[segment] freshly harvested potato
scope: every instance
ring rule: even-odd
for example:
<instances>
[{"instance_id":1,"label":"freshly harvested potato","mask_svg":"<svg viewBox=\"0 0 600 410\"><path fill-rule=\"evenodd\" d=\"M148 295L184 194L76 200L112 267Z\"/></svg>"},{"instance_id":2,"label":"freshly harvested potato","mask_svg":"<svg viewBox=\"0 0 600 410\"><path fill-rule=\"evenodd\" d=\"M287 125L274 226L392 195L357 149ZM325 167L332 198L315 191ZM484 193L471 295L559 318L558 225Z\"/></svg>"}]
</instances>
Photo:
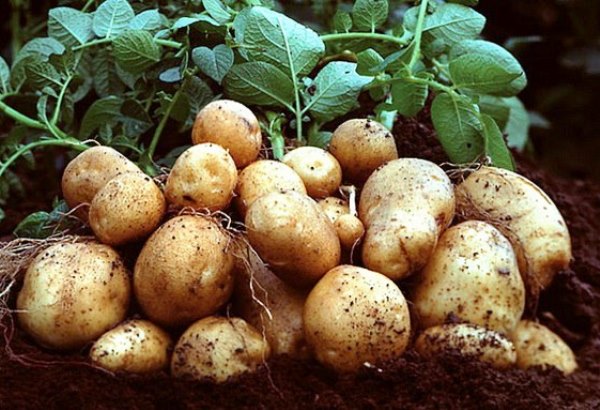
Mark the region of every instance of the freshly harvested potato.
<instances>
[{"instance_id":1,"label":"freshly harvested potato","mask_svg":"<svg viewBox=\"0 0 600 410\"><path fill-rule=\"evenodd\" d=\"M271 160L259 160L246 167L239 175L236 190L235 204L241 216L245 217L247 210L255 200L268 193L275 192L280 192L295 191L306 195L307 191L299 175L290 167L280 162Z\"/></svg>"},{"instance_id":2,"label":"freshly harvested potato","mask_svg":"<svg viewBox=\"0 0 600 410\"><path fill-rule=\"evenodd\" d=\"M128 309L130 297L130 282L128 273L119 255L110 246L94 243L65 243L51 246L39 254L31 263L26 272L23 287L17 297L17 315L22 328L41 345L48 348L61 350L78 349L92 341L124 319Z\"/></svg>"},{"instance_id":3,"label":"freshly harvested potato","mask_svg":"<svg viewBox=\"0 0 600 410\"><path fill-rule=\"evenodd\" d=\"M557 272L568 268L572 256L570 235L564 220L554 203L539 187L524 177L508 170L490 167L483 167L473 173L456 188L457 202L457 212L466 219L476 219L483 220L495 226L511 241L517 255L520 271L524 278L528 292L532 295L534 301L541 289L548 286Z\"/></svg>"},{"instance_id":4,"label":"freshly harvested potato","mask_svg":"<svg viewBox=\"0 0 600 410\"><path fill-rule=\"evenodd\" d=\"M339 264L341 253L340 243L334 227L327 217L311 197L291 191L284 193L271 193L258 198L248 209L245 220L249 241L261 257L279 277L289 284L296 287L307 287L313 285L329 270Z\"/></svg>"},{"instance_id":5,"label":"freshly harvested potato","mask_svg":"<svg viewBox=\"0 0 600 410\"><path fill-rule=\"evenodd\" d=\"M389 162L375 171L369 178L362 189L359 204L359 216L366 229L362 251L363 262L367 268L380 272L395 280L401 279L423 268L430 256L441 233L450 223L454 215L455 204L454 191L451 181L440 167L429 161L413 158L401 158Z\"/></svg>"},{"instance_id":6,"label":"freshly harvested potato","mask_svg":"<svg viewBox=\"0 0 600 410\"><path fill-rule=\"evenodd\" d=\"M97 192L110 180L119 174L125 172L141 172L141 170L132 162L113 148L105 146L97 146L89 149L83 152L69 162L63 174L61 183L63 196L69 207L73 208L83 203L91 203ZM87 211L80 210L77 214L87 222Z\"/></svg>"},{"instance_id":7,"label":"freshly harvested potato","mask_svg":"<svg viewBox=\"0 0 600 410\"><path fill-rule=\"evenodd\" d=\"M328 197L319 201L318 203L321 208L333 223L343 248L347 249L351 249L355 246L365 233L364 225L363 224L358 217L350 214L350 210L347 201L339 198L332 197Z\"/></svg>"},{"instance_id":8,"label":"freshly harvested potato","mask_svg":"<svg viewBox=\"0 0 600 410\"><path fill-rule=\"evenodd\" d=\"M164 331L149 321L143 320L130 320L112 329L101 336L93 345L90 351L90 359L96 365L114 372L119 371L134 373L146 373L159 371L169 366L170 350L172 343L170 336Z\"/></svg>"},{"instance_id":9,"label":"freshly harvested potato","mask_svg":"<svg viewBox=\"0 0 600 410\"><path fill-rule=\"evenodd\" d=\"M342 170L340 164L333 155L322 149L317 147L304 146L295 149L289 152L282 158L282 162L292 168L301 178L305 186L309 196L316 198L322 198L330 195L337 191L342 181Z\"/></svg>"},{"instance_id":10,"label":"freshly harvested potato","mask_svg":"<svg viewBox=\"0 0 600 410\"><path fill-rule=\"evenodd\" d=\"M341 215L350 214L349 206L348 202L344 199L333 197L327 197L322 199L317 202L323 211L328 217L333 224Z\"/></svg>"},{"instance_id":11,"label":"freshly harvested potato","mask_svg":"<svg viewBox=\"0 0 600 410\"><path fill-rule=\"evenodd\" d=\"M577 369L577 363L575 355L569 346L556 334L546 327L538 323L527 320L521 320L512 333L511 338L515 346L517 354L517 366L524 369L534 366L541 366L543 367L552 366L557 368L565 374L570 374Z\"/></svg>"},{"instance_id":12,"label":"freshly harvested potato","mask_svg":"<svg viewBox=\"0 0 600 410\"><path fill-rule=\"evenodd\" d=\"M289 286L269 270L247 243L240 241L238 245L238 252L236 256L235 281L235 287L233 299L235 309L239 316L253 326L266 337L274 355L286 354L293 357L304 358L309 356L304 334L302 314L307 293Z\"/></svg>"},{"instance_id":13,"label":"freshly harvested potato","mask_svg":"<svg viewBox=\"0 0 600 410\"><path fill-rule=\"evenodd\" d=\"M515 364L517 357L513 343L502 334L476 325L462 323L460 324L449 324L428 328L418 337L415 343L416 350L422 355L429 358L447 352L458 352L463 355L474 357L483 362L487 362L497 368L507 368Z\"/></svg>"},{"instance_id":14,"label":"freshly harvested potato","mask_svg":"<svg viewBox=\"0 0 600 410\"><path fill-rule=\"evenodd\" d=\"M207 209L211 211L223 210L230 204L237 181L237 170L233 159L225 149L218 145L210 143L202 143L187 149L176 161L166 182L165 193L168 202L179 207L191 207L195 209Z\"/></svg>"},{"instance_id":15,"label":"freshly harvested potato","mask_svg":"<svg viewBox=\"0 0 600 410\"><path fill-rule=\"evenodd\" d=\"M270 353L269 345L259 332L240 318L228 318L211 316L198 321L193 324L186 330L177 343L172 356L171 371L175 377L188 377L198 380L209 379L218 383L224 382L233 377L244 373L256 371L260 365L266 363Z\"/></svg>"},{"instance_id":16,"label":"freshly harvested potato","mask_svg":"<svg viewBox=\"0 0 600 410\"><path fill-rule=\"evenodd\" d=\"M429 261L422 272L413 296L414 310L424 328L443 324L450 316L500 332L507 333L511 332L521 318L525 305L525 287L519 272L515 254L509 241L493 226L481 221L467 221L450 228L443 233Z\"/></svg>"},{"instance_id":17,"label":"freshly harvested potato","mask_svg":"<svg viewBox=\"0 0 600 410\"><path fill-rule=\"evenodd\" d=\"M411 331L410 318L407 302L397 285L384 275L359 267L348 265L341 265L329 271L311 291L305 303L304 312L304 323L306 338L319 362L339 372L347 372L356 371L367 362L373 364L400 356L408 346Z\"/></svg>"},{"instance_id":18,"label":"freshly harvested potato","mask_svg":"<svg viewBox=\"0 0 600 410\"><path fill-rule=\"evenodd\" d=\"M332 155L338 160L343 172L344 178L354 183L361 184L370 176L373 171L385 163L398 158L397 148L393 137L389 130L379 123L368 119L352 119L341 124L333 133L329 148Z\"/></svg>"},{"instance_id":19,"label":"freshly harvested potato","mask_svg":"<svg viewBox=\"0 0 600 410\"><path fill-rule=\"evenodd\" d=\"M150 177L139 172L127 172L119 175L109 181L96 195L91 204L89 215L90 226L100 241L113 246L134 242L144 238L151 234L159 225L166 211L166 203L163 193Z\"/></svg>"},{"instance_id":20,"label":"freshly harvested potato","mask_svg":"<svg viewBox=\"0 0 600 410\"><path fill-rule=\"evenodd\" d=\"M222 99L207 104L196 116L192 131L192 141L194 145L206 142L211 142L219 145L228 150L238 168L242 168L255 161L259 154L262 143L262 137L260 127L257 119L253 112L244 105L235 101Z\"/></svg>"},{"instance_id":21,"label":"freshly harvested potato","mask_svg":"<svg viewBox=\"0 0 600 410\"><path fill-rule=\"evenodd\" d=\"M171 219L160 227L146 242L136 261L134 272L134 290L136 298L145 314L155 323L168 327L182 326L214 313L227 302L233 290L233 257L228 250L230 239L215 222L201 216L185 215Z\"/></svg>"}]
</instances>

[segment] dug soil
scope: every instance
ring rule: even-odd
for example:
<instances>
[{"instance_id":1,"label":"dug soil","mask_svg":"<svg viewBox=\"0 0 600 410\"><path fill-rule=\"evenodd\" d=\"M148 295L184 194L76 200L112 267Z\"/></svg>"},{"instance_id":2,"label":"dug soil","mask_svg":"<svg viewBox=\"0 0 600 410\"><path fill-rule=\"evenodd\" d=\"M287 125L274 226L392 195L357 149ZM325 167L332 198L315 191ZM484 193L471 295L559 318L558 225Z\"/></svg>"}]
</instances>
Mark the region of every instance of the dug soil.
<instances>
[{"instance_id":1,"label":"dug soil","mask_svg":"<svg viewBox=\"0 0 600 410\"><path fill-rule=\"evenodd\" d=\"M91 367L86 363L86 350L76 354L60 355L44 351L34 345L18 328L11 334L13 316L7 315L2 322L10 349L3 339L0 351L0 409L94 409L125 408L129 409L252 408L294 409L300 408L505 409L599 409L600 403L600 185L587 181L556 179L525 160L518 158L520 171L542 187L558 205L568 224L573 240L574 259L570 270L560 273L550 288L544 292L535 314L538 319L561 335L575 349L580 369L567 378L555 369L540 369L499 371L478 362L449 354L432 361L425 361L412 351L408 351L400 359L384 364L379 368L365 368L356 375L339 376L312 362L302 362L283 357L274 358L258 373L244 376L223 385L173 379L166 373L143 376L113 375ZM443 163L446 159L432 132L428 113L424 111L416 120L399 120L394 130L401 156L416 156Z\"/></svg>"}]
</instances>

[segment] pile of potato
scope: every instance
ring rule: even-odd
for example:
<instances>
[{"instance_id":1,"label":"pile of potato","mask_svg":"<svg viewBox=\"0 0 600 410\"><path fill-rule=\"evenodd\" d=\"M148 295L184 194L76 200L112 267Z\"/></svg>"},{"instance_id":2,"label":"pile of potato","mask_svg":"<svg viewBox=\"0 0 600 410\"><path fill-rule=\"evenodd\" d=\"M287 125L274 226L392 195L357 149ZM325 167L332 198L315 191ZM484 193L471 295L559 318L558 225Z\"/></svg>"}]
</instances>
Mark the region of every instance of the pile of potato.
<instances>
[{"instance_id":1,"label":"pile of potato","mask_svg":"<svg viewBox=\"0 0 600 410\"><path fill-rule=\"evenodd\" d=\"M110 147L96 147L82 153L67 166L61 183L65 200L91 228L98 241L52 245L39 254L29 267L17 300L18 322L42 347L61 350L88 348L92 363L112 371L151 372L169 367L173 376L222 381L262 366L271 355L285 354L299 358L314 357L325 366L347 373L399 357L412 344L424 357L454 350L501 367L556 366L568 375L577 365L572 350L556 335L538 323L522 319L527 297L533 301L558 271L567 268L571 258L570 237L564 221L554 204L536 185L513 172L482 166L456 187L438 165L418 158L398 158L393 136L379 123L364 119L348 120L334 132L328 152L312 146L290 150L281 161L258 159L262 138L258 121L248 107L222 99L208 105L197 115L192 134L193 147L180 154L163 186L141 172L137 166ZM119 253L124 245L144 242L131 274ZM231 230L232 221L242 221L246 231ZM416 275L407 293L404 278Z\"/></svg>"}]
</instances>

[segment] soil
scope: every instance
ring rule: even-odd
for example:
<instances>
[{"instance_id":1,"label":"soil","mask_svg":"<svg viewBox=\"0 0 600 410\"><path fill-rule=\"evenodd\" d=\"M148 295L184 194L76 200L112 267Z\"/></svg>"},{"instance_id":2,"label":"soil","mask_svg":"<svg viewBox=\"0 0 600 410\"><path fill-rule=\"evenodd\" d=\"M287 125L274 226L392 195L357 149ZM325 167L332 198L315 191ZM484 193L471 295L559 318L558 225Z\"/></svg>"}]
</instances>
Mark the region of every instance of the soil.
<instances>
[{"instance_id":1,"label":"soil","mask_svg":"<svg viewBox=\"0 0 600 410\"><path fill-rule=\"evenodd\" d=\"M143 376L113 375L88 366L84 351L73 354L58 355L38 348L17 328L10 343L10 355L5 340L0 351L0 409L93 409L116 408L141 409L164 408L176 409L199 408L328 408L483 409L592 409L600 407L600 185L585 180L566 180L553 177L523 158L518 158L519 171L541 186L554 200L565 217L573 239L574 260L569 270L561 273L542 296L536 314L540 321L559 333L576 351L580 369L567 378L555 369L496 370L487 365L449 353L432 361L425 361L413 351L406 352L400 359L383 364L380 368L365 368L356 375L337 375L313 362L302 362L285 357L272 358L266 367L255 374L245 375L224 385L173 379L164 373ZM447 159L432 132L428 111L424 110L417 119L400 119L394 130L401 156L422 157L441 163ZM2 324L10 330L12 315L6 315Z\"/></svg>"}]
</instances>

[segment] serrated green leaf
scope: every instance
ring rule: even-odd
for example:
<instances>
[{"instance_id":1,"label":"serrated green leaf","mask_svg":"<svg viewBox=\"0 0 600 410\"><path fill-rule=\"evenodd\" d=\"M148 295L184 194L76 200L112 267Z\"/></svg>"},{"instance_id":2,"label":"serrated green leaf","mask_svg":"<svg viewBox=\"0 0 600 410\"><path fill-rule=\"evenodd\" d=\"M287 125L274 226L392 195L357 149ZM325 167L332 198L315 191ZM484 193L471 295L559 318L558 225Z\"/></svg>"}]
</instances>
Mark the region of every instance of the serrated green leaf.
<instances>
[{"instance_id":1,"label":"serrated green leaf","mask_svg":"<svg viewBox=\"0 0 600 410\"><path fill-rule=\"evenodd\" d=\"M270 105L286 107L293 111L291 105L294 98L294 87L291 79L274 65L264 62L251 62L238 65L234 65L227 75L224 80L224 87L226 94L231 98L246 103L254 105Z\"/></svg>"},{"instance_id":2,"label":"serrated green leaf","mask_svg":"<svg viewBox=\"0 0 600 410\"><path fill-rule=\"evenodd\" d=\"M486 114L492 117L501 129L504 129L508 121L510 113L510 108L506 102L505 103L505 98L498 97L485 95L479 97L478 105L481 113Z\"/></svg>"},{"instance_id":3,"label":"serrated green leaf","mask_svg":"<svg viewBox=\"0 0 600 410\"><path fill-rule=\"evenodd\" d=\"M498 60L491 56L479 54L466 54L450 61L449 67L449 73L454 86L460 89L473 91L479 93L492 95L507 96L513 95L514 90L511 86L512 81L524 74L522 70L517 72L511 71L510 67L504 65Z\"/></svg>"},{"instance_id":4,"label":"serrated green leaf","mask_svg":"<svg viewBox=\"0 0 600 410\"><path fill-rule=\"evenodd\" d=\"M135 15L133 9L127 0L106 0L99 6L94 14L93 21L93 30L96 35L101 38L109 38L116 37L127 29L130 22L134 19Z\"/></svg>"},{"instance_id":5,"label":"serrated green leaf","mask_svg":"<svg viewBox=\"0 0 600 410\"><path fill-rule=\"evenodd\" d=\"M3 94L7 93L11 91L10 78L10 69L6 61L0 55L0 93Z\"/></svg>"},{"instance_id":6,"label":"serrated green leaf","mask_svg":"<svg viewBox=\"0 0 600 410\"><path fill-rule=\"evenodd\" d=\"M38 239L42 239L49 236L48 229L46 226L50 218L50 214L48 212L40 211L41 212L36 212L29 215L20 222L14 230L13 233L16 237L24 237Z\"/></svg>"},{"instance_id":7,"label":"serrated green leaf","mask_svg":"<svg viewBox=\"0 0 600 410\"><path fill-rule=\"evenodd\" d=\"M234 59L234 54L231 48L223 44L221 44L212 49L205 47L198 47L192 50L192 58L195 63L201 70L205 74L220 84L232 66Z\"/></svg>"},{"instance_id":8,"label":"serrated green leaf","mask_svg":"<svg viewBox=\"0 0 600 410\"><path fill-rule=\"evenodd\" d=\"M134 138L141 135L150 129L153 125L152 119L151 119L142 105L137 100L129 99L124 101L120 108L120 115L119 120L123 125L123 129L125 136Z\"/></svg>"},{"instance_id":9,"label":"serrated green leaf","mask_svg":"<svg viewBox=\"0 0 600 410\"><path fill-rule=\"evenodd\" d=\"M142 12L134 17L128 24L128 29L153 31L161 29L165 25L166 19L163 15L159 13L158 9L150 9Z\"/></svg>"},{"instance_id":10,"label":"serrated green leaf","mask_svg":"<svg viewBox=\"0 0 600 410\"><path fill-rule=\"evenodd\" d=\"M227 10L222 2L218 0L202 0L202 3L205 9L211 17L221 24L226 23L231 19L231 13Z\"/></svg>"},{"instance_id":11,"label":"serrated green leaf","mask_svg":"<svg viewBox=\"0 0 600 410\"><path fill-rule=\"evenodd\" d=\"M373 76L378 74L383 71L379 69L384 61L384 59L378 52L371 48L370 48L357 54L357 66L356 70L358 74L365 75Z\"/></svg>"},{"instance_id":12,"label":"serrated green leaf","mask_svg":"<svg viewBox=\"0 0 600 410\"><path fill-rule=\"evenodd\" d=\"M357 30L374 32L378 28L386 22L388 14L388 0L356 0L352 10L352 19Z\"/></svg>"},{"instance_id":13,"label":"serrated green leaf","mask_svg":"<svg viewBox=\"0 0 600 410\"><path fill-rule=\"evenodd\" d=\"M67 47L72 47L83 44L94 38L94 33L92 27L92 17L91 15L69 7L59 7L49 10L48 29L49 36L54 38Z\"/></svg>"},{"instance_id":14,"label":"serrated green leaf","mask_svg":"<svg viewBox=\"0 0 600 410\"><path fill-rule=\"evenodd\" d=\"M504 127L504 131L508 136L508 146L521 151L526 145L529 137L530 119L526 109L521 101L516 96L511 98L505 98L504 101L510 109L510 112L506 126Z\"/></svg>"},{"instance_id":15,"label":"serrated green leaf","mask_svg":"<svg viewBox=\"0 0 600 410\"><path fill-rule=\"evenodd\" d=\"M455 96L445 93L441 93L434 99L431 109L431 115L434 127L437 133L441 144L452 162L459 164L463 164L471 162L477 159L484 151L484 145L481 135L481 125L476 108L467 97Z\"/></svg>"},{"instance_id":16,"label":"serrated green leaf","mask_svg":"<svg viewBox=\"0 0 600 410\"><path fill-rule=\"evenodd\" d=\"M187 78L182 87L182 97L185 97L187 101L187 115L178 121L183 122L183 130L189 129L193 124L196 116L198 112L214 99L214 95L210 87L202 80L198 77L193 77Z\"/></svg>"},{"instance_id":17,"label":"serrated green leaf","mask_svg":"<svg viewBox=\"0 0 600 410\"><path fill-rule=\"evenodd\" d=\"M111 48L99 48L92 61L91 67L93 71L93 87L98 96L102 98L112 95L121 95L125 90L125 85L117 73L117 68Z\"/></svg>"},{"instance_id":18,"label":"serrated green leaf","mask_svg":"<svg viewBox=\"0 0 600 410\"><path fill-rule=\"evenodd\" d=\"M340 33L349 32L352 28L353 24L352 19L349 13L339 10L338 10L333 18L333 27L336 32Z\"/></svg>"},{"instance_id":19,"label":"serrated green leaf","mask_svg":"<svg viewBox=\"0 0 600 410\"><path fill-rule=\"evenodd\" d=\"M207 15L196 15L192 17L180 17L173 25L171 29L176 30L193 25L193 24L200 23L204 22L214 26L220 26L220 23L211 17Z\"/></svg>"},{"instance_id":20,"label":"serrated green leaf","mask_svg":"<svg viewBox=\"0 0 600 410\"><path fill-rule=\"evenodd\" d=\"M398 80L393 83L391 88L392 102L391 104L393 108L403 115L409 117L415 116L424 107L428 94L428 86L424 84L419 84L407 81L408 80Z\"/></svg>"},{"instance_id":21,"label":"serrated green leaf","mask_svg":"<svg viewBox=\"0 0 600 410\"><path fill-rule=\"evenodd\" d=\"M159 61L161 56L161 49L154 41L150 33L142 30L129 30L124 32L113 41L114 55L119 66L128 72L136 74L142 72Z\"/></svg>"},{"instance_id":22,"label":"serrated green leaf","mask_svg":"<svg viewBox=\"0 0 600 410\"><path fill-rule=\"evenodd\" d=\"M325 49L324 44L317 33L284 15L262 7L254 7L249 12L246 19L243 37L243 47L249 60L266 62L278 68L288 76L297 75L305 75L311 72L323 54Z\"/></svg>"},{"instance_id":23,"label":"serrated green leaf","mask_svg":"<svg viewBox=\"0 0 600 410\"><path fill-rule=\"evenodd\" d=\"M35 62L37 63L30 64L26 66L26 75L29 83L36 89L41 89L48 86L54 88L58 88L62 86L61 75L49 62Z\"/></svg>"},{"instance_id":24,"label":"serrated green leaf","mask_svg":"<svg viewBox=\"0 0 600 410\"><path fill-rule=\"evenodd\" d=\"M307 140L308 145L318 147L324 149L328 146L332 138L333 133L328 131L320 131L313 133L309 133Z\"/></svg>"},{"instance_id":25,"label":"serrated green leaf","mask_svg":"<svg viewBox=\"0 0 600 410\"><path fill-rule=\"evenodd\" d=\"M363 86L370 82L372 78L357 74L355 63L336 61L328 64L318 73L312 84L303 95L304 102L307 110L317 121L326 122L344 114L351 110L357 103L358 96Z\"/></svg>"},{"instance_id":26,"label":"serrated green leaf","mask_svg":"<svg viewBox=\"0 0 600 410\"><path fill-rule=\"evenodd\" d=\"M63 54L65 51L65 46L57 40L51 37L42 37L38 38L35 38L29 41L20 49L15 58L13 65L17 63L20 59L33 54L38 54L48 59L48 57L54 54Z\"/></svg>"},{"instance_id":27,"label":"serrated green leaf","mask_svg":"<svg viewBox=\"0 0 600 410\"><path fill-rule=\"evenodd\" d=\"M482 135L484 141L485 153L491 160L493 166L507 169L513 171L514 169L514 161L510 152L505 142L501 132L498 126L491 116L484 114L481 115Z\"/></svg>"},{"instance_id":28,"label":"serrated green leaf","mask_svg":"<svg viewBox=\"0 0 600 410\"><path fill-rule=\"evenodd\" d=\"M450 46L463 40L476 38L482 31L486 21L485 17L468 7L459 4L443 3L438 6L433 14L426 17L425 20L423 34L428 37L430 42L436 39L442 39L446 45Z\"/></svg>"},{"instance_id":29,"label":"serrated green leaf","mask_svg":"<svg viewBox=\"0 0 600 410\"><path fill-rule=\"evenodd\" d=\"M107 124L113 127L119 120L121 115L120 110L123 103L123 99L115 96L109 96L95 101L87 110L82 120L79 133L79 137L83 139L89 138L100 126Z\"/></svg>"}]
</instances>

